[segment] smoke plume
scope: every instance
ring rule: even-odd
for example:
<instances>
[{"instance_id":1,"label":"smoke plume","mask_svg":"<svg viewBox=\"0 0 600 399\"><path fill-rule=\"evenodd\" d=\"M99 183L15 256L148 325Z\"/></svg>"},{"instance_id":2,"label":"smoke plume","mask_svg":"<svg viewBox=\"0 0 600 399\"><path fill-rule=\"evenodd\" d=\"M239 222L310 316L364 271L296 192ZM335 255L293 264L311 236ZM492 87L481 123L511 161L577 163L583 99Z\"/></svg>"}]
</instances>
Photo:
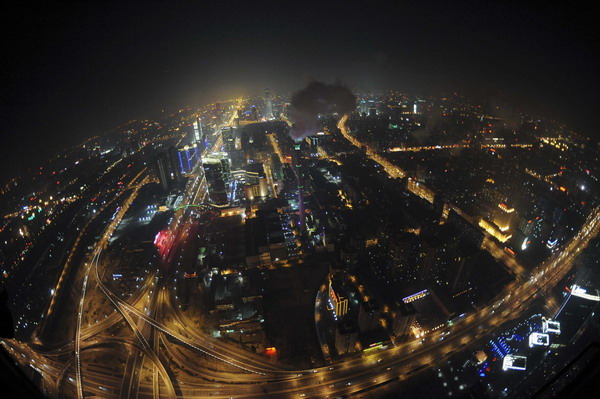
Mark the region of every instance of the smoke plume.
<instances>
[{"instance_id":1,"label":"smoke plume","mask_svg":"<svg viewBox=\"0 0 600 399\"><path fill-rule=\"evenodd\" d=\"M352 112L356 107L356 98L348 88L337 82L332 84L327 84L316 81L313 81L305 88L297 92L292 95L289 117L292 123L292 127L290 130L290 136L295 140L299 140L305 137L313 135L317 133L319 129L318 116L325 114L337 114L340 118L343 114Z\"/></svg>"}]
</instances>

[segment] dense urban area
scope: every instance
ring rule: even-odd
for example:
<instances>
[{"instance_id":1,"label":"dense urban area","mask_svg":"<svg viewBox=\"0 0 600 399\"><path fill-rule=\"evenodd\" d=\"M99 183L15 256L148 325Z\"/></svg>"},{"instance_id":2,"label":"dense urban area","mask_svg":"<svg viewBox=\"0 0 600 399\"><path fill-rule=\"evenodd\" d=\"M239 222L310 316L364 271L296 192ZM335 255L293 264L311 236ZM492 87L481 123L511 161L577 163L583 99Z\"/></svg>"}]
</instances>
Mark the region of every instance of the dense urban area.
<instances>
[{"instance_id":1,"label":"dense urban area","mask_svg":"<svg viewBox=\"0 0 600 399\"><path fill-rule=\"evenodd\" d=\"M234 398L437 397L552 397L570 384L591 358L589 344L597 332L600 274L599 144L551 118L526 114L500 102L479 103L454 93L430 98L393 91L357 94L351 111L319 113L314 135L294 136L289 96L266 91L259 96L239 98L125 123L36 165L0 188L0 279L15 326L15 339L0 339L1 344L44 395L51 397L155 398L196 397Z\"/></svg>"}]
</instances>

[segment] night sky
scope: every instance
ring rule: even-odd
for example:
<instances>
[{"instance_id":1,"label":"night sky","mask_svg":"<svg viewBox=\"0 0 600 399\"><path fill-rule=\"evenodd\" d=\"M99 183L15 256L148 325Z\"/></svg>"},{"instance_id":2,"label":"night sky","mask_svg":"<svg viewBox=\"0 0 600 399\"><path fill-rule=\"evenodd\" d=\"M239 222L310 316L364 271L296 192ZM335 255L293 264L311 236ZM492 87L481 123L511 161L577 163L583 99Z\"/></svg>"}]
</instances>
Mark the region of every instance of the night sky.
<instances>
[{"instance_id":1,"label":"night sky","mask_svg":"<svg viewBox=\"0 0 600 399\"><path fill-rule=\"evenodd\" d=\"M3 47L0 136L0 165L5 176L60 149L131 119L156 116L161 109L169 110L244 94L260 94L266 86L277 92L291 92L304 86L312 78L330 82L338 78L353 89L392 88L423 94L456 91L482 98L506 99L526 110L544 113L582 132L594 135L600 100L597 12L579 5L579 9L547 2L525 5L520 2L426 2L361 2L259 2L171 2L55 2L2 5L1 13Z\"/></svg>"}]
</instances>

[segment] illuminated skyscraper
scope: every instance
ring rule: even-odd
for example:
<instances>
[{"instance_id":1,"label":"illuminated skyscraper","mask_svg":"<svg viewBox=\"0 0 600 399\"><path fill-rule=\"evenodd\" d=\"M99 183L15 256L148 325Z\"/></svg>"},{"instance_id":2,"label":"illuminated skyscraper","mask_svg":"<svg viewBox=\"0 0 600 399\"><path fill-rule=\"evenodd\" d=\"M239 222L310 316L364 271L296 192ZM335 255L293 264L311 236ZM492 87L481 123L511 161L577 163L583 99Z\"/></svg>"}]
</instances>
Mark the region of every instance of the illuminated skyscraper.
<instances>
[{"instance_id":1,"label":"illuminated skyscraper","mask_svg":"<svg viewBox=\"0 0 600 399\"><path fill-rule=\"evenodd\" d=\"M178 157L179 167L182 174L192 172L197 163L200 159L201 154L200 153L198 145L195 143L191 146L185 146L178 150Z\"/></svg>"},{"instance_id":2,"label":"illuminated skyscraper","mask_svg":"<svg viewBox=\"0 0 600 399\"><path fill-rule=\"evenodd\" d=\"M269 88L265 89L265 118L268 120L273 119L273 109L271 97Z\"/></svg>"},{"instance_id":3,"label":"illuminated skyscraper","mask_svg":"<svg viewBox=\"0 0 600 399\"><path fill-rule=\"evenodd\" d=\"M227 188L230 177L230 173L229 160L225 153L215 153L208 157L202 159L202 164L208 185L209 189L209 195L211 202L220 205L224 205L228 203Z\"/></svg>"},{"instance_id":4,"label":"illuminated skyscraper","mask_svg":"<svg viewBox=\"0 0 600 399\"><path fill-rule=\"evenodd\" d=\"M191 145L197 144L201 152L204 148L203 143L204 145L204 139L203 128L201 118L196 118L193 123L193 128L190 132L190 145Z\"/></svg>"}]
</instances>

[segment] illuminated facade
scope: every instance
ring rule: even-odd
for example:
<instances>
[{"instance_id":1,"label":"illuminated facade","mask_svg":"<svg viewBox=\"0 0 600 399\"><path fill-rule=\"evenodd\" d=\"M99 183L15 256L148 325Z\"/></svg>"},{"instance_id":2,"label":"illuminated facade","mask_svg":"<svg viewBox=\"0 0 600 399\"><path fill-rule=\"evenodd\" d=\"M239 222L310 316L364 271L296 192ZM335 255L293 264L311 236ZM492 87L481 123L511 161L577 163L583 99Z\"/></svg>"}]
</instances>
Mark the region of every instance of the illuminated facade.
<instances>
[{"instance_id":1,"label":"illuminated facade","mask_svg":"<svg viewBox=\"0 0 600 399\"><path fill-rule=\"evenodd\" d=\"M560 328L560 322L547 319L543 318L542 321L542 332L545 333L551 333L559 335L561 331Z\"/></svg>"},{"instance_id":2,"label":"illuminated facade","mask_svg":"<svg viewBox=\"0 0 600 399\"><path fill-rule=\"evenodd\" d=\"M521 371L526 370L527 361L527 357L523 356L509 354L504 357L503 362L502 369L506 371L510 369L515 370L519 370Z\"/></svg>"},{"instance_id":3,"label":"illuminated facade","mask_svg":"<svg viewBox=\"0 0 600 399\"><path fill-rule=\"evenodd\" d=\"M273 107L269 88L265 89L265 117L268 121L269 120L274 118L273 113Z\"/></svg>"},{"instance_id":4,"label":"illuminated facade","mask_svg":"<svg viewBox=\"0 0 600 399\"><path fill-rule=\"evenodd\" d=\"M229 182L229 159L224 156L219 156L218 154L214 154L209 157L203 158L202 163L209 189L209 196L212 203L219 205L224 205L228 203L227 190L227 186Z\"/></svg>"},{"instance_id":5,"label":"illuminated facade","mask_svg":"<svg viewBox=\"0 0 600 399\"><path fill-rule=\"evenodd\" d=\"M479 223L479 226L492 236L502 243L506 242L507 241L512 237L512 234L506 233L503 232L498 229L495 224L493 224L483 219L481 219Z\"/></svg>"},{"instance_id":6,"label":"illuminated facade","mask_svg":"<svg viewBox=\"0 0 600 399\"><path fill-rule=\"evenodd\" d=\"M298 141L294 143L294 162L297 181L298 208L299 220L299 225L301 230L305 231L304 199L304 173L302 165L301 143L302 142Z\"/></svg>"},{"instance_id":7,"label":"illuminated facade","mask_svg":"<svg viewBox=\"0 0 600 399\"><path fill-rule=\"evenodd\" d=\"M190 145L196 144L200 145L203 143L204 137L203 131L202 122L200 118L196 118L193 123L193 128L190 135Z\"/></svg>"},{"instance_id":8,"label":"illuminated facade","mask_svg":"<svg viewBox=\"0 0 600 399\"><path fill-rule=\"evenodd\" d=\"M571 289L571 291L572 295L593 301L598 302L600 301L600 295L598 295L598 291L594 289L587 289L577 285L573 285Z\"/></svg>"},{"instance_id":9,"label":"illuminated facade","mask_svg":"<svg viewBox=\"0 0 600 399\"><path fill-rule=\"evenodd\" d=\"M512 219L514 212L514 208L510 207L504 203L500 203L496 212L494 219L494 223L502 233L510 230L511 226Z\"/></svg>"},{"instance_id":10,"label":"illuminated facade","mask_svg":"<svg viewBox=\"0 0 600 399\"><path fill-rule=\"evenodd\" d=\"M435 196L435 192L427 187L423 184L413 179L409 178L407 184L407 190L417 196L426 200L432 204L434 203Z\"/></svg>"},{"instance_id":11,"label":"illuminated facade","mask_svg":"<svg viewBox=\"0 0 600 399\"><path fill-rule=\"evenodd\" d=\"M424 297L428 295L429 293L427 289L425 289L402 299L405 304L408 304Z\"/></svg>"},{"instance_id":12,"label":"illuminated facade","mask_svg":"<svg viewBox=\"0 0 600 399\"><path fill-rule=\"evenodd\" d=\"M550 344L550 339L548 334L534 332L530 334L529 339L529 347L538 346L549 346Z\"/></svg>"},{"instance_id":13,"label":"illuminated facade","mask_svg":"<svg viewBox=\"0 0 600 399\"><path fill-rule=\"evenodd\" d=\"M333 288L332 284L332 280L330 277L329 282L329 297L331 306L328 310L334 311L335 318L341 317L347 314L348 310L349 303L347 298L344 298L336 293Z\"/></svg>"},{"instance_id":14,"label":"illuminated facade","mask_svg":"<svg viewBox=\"0 0 600 399\"><path fill-rule=\"evenodd\" d=\"M190 146L185 146L181 149L178 150L178 162L180 170L182 174L191 173L194 168L196 164L200 159L200 152L197 144L195 143Z\"/></svg>"}]
</instances>

